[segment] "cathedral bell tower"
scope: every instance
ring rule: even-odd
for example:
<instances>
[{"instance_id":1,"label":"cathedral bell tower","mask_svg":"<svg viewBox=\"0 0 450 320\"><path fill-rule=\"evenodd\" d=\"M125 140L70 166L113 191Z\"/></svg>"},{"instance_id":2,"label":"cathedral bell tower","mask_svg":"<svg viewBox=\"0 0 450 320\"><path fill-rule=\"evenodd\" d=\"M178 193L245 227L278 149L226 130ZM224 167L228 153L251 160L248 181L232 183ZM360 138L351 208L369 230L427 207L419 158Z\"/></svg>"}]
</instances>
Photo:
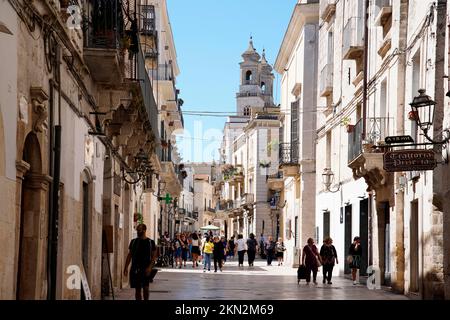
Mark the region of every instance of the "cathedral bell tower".
<instances>
[{"instance_id":1,"label":"cathedral bell tower","mask_svg":"<svg viewBox=\"0 0 450 320\"><path fill-rule=\"evenodd\" d=\"M274 76L272 72L272 68L268 63L265 56L265 51L263 51L262 58L254 48L252 38L250 38L248 49L242 54L243 61L240 63L241 75L239 92L237 94L237 114L240 116L250 116L250 111L251 107L255 107L274 106L273 99L273 84Z\"/></svg>"}]
</instances>

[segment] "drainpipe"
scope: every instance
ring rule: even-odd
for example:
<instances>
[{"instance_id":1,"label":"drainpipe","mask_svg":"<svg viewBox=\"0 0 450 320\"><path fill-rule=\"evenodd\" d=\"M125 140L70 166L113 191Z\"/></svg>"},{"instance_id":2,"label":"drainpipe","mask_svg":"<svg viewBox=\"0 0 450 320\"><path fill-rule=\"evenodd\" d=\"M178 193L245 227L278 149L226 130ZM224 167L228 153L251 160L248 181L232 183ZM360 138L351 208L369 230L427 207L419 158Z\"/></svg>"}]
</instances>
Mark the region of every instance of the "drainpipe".
<instances>
[{"instance_id":1,"label":"drainpipe","mask_svg":"<svg viewBox=\"0 0 450 320\"><path fill-rule=\"evenodd\" d=\"M57 47L56 69L55 74L57 73L58 83L56 84L58 91L58 125L54 125L54 135L50 140L50 159L51 173L53 180L50 194L49 231L49 238L48 243L49 247L48 254L49 272L48 287L49 285L47 298L50 300L56 300L57 263L58 237L59 200L59 194L61 159L61 86L61 70L60 66L61 60L61 51L59 47ZM51 80L50 84L51 88L51 105L53 106L53 92L55 85L54 81ZM51 124L51 128L53 128L53 107L52 108L50 118Z\"/></svg>"}]
</instances>

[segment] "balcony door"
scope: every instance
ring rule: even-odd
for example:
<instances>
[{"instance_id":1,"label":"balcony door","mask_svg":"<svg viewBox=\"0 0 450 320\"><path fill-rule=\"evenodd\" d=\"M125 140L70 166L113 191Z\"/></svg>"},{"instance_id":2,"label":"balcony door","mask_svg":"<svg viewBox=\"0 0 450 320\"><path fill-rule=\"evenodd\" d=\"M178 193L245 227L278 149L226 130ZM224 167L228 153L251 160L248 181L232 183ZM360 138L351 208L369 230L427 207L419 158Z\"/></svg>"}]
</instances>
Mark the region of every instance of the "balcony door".
<instances>
[{"instance_id":1,"label":"balcony door","mask_svg":"<svg viewBox=\"0 0 450 320\"><path fill-rule=\"evenodd\" d=\"M290 163L294 163L298 161L298 156L299 142L299 110L300 100L296 100L296 101L291 103L291 142Z\"/></svg>"}]
</instances>

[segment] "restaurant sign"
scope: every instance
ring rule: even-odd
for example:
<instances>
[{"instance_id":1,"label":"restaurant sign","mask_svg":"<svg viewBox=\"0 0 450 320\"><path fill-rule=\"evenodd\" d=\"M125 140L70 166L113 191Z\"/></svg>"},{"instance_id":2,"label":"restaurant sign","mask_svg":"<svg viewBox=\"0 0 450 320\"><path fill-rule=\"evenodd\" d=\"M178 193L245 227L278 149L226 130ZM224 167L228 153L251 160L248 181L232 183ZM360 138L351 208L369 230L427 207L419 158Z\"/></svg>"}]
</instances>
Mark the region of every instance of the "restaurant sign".
<instances>
[{"instance_id":1,"label":"restaurant sign","mask_svg":"<svg viewBox=\"0 0 450 320\"><path fill-rule=\"evenodd\" d=\"M384 170L388 172L418 171L432 170L437 167L437 162L435 157L435 153L431 150L399 150L395 151L389 151L384 154Z\"/></svg>"}]
</instances>

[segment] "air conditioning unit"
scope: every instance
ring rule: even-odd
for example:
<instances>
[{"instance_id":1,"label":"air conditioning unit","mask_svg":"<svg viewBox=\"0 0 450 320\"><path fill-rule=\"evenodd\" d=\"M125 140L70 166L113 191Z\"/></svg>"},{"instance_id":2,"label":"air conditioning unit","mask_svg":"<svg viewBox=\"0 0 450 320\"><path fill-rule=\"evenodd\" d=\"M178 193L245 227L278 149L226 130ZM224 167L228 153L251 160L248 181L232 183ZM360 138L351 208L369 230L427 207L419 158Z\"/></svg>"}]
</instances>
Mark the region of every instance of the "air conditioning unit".
<instances>
[{"instance_id":1,"label":"air conditioning unit","mask_svg":"<svg viewBox=\"0 0 450 320\"><path fill-rule=\"evenodd\" d=\"M294 268L298 268L301 256L301 249L296 247L293 247L293 256L292 267Z\"/></svg>"}]
</instances>

